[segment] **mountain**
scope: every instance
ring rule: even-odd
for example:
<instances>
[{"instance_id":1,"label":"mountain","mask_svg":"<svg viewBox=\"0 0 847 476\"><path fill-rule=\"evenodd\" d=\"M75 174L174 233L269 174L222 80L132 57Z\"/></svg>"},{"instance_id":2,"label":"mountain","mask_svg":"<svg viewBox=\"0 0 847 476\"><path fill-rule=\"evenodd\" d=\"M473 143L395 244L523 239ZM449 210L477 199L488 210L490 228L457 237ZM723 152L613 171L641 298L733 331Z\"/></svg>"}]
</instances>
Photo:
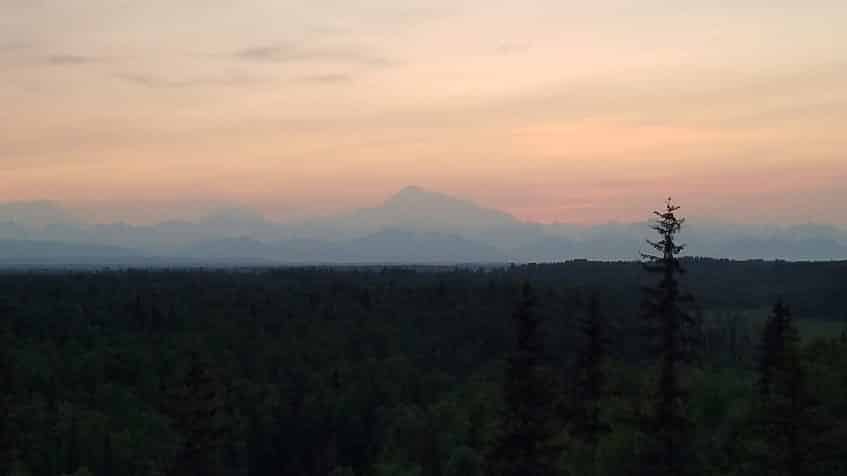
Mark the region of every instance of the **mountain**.
<instances>
[{"instance_id":1,"label":"mountain","mask_svg":"<svg viewBox=\"0 0 847 476\"><path fill-rule=\"evenodd\" d=\"M494 247L464 239L456 235L398 230L386 230L352 240L334 243L315 240L292 239L275 242L265 242L245 237L200 242L172 251L171 256L214 263L269 264L363 264L386 263L408 264L447 263L484 263L501 262L505 260L505 255Z\"/></svg>"},{"instance_id":2,"label":"mountain","mask_svg":"<svg viewBox=\"0 0 847 476\"><path fill-rule=\"evenodd\" d=\"M548 236L530 244L522 246L511 251L510 255L515 262L558 262L579 259L585 259L605 261L634 261L640 258L639 252L644 250L641 240L635 240L616 236L607 235L590 240L580 240L563 237Z\"/></svg>"},{"instance_id":3,"label":"mountain","mask_svg":"<svg viewBox=\"0 0 847 476\"><path fill-rule=\"evenodd\" d=\"M15 240L0 240L0 266L34 266L38 267L69 266L88 266L125 265L138 266L150 262L142 254L132 250L116 247L79 243L68 243L45 241Z\"/></svg>"},{"instance_id":4,"label":"mountain","mask_svg":"<svg viewBox=\"0 0 847 476\"><path fill-rule=\"evenodd\" d=\"M13 223L27 227L41 227L53 224L64 224L75 223L79 221L79 217L56 202L46 201L31 201L27 202L15 202L0 204L0 223Z\"/></svg>"},{"instance_id":5,"label":"mountain","mask_svg":"<svg viewBox=\"0 0 847 476\"><path fill-rule=\"evenodd\" d=\"M334 237L353 238L360 237L388 229L451 234L463 234L500 227L514 227L523 225L518 219L504 212L480 206L470 201L435 192L428 191L416 186L407 186L376 207L360 209L334 216L309 221L299 226L300 232L309 237L330 239Z\"/></svg>"},{"instance_id":6,"label":"mountain","mask_svg":"<svg viewBox=\"0 0 847 476\"><path fill-rule=\"evenodd\" d=\"M395 229L397 230L385 230L350 242L344 245L341 261L357 263L393 263L408 264L431 263L445 264L454 263L489 263L506 261L506 255L492 246L468 240L457 235L431 232L418 232Z\"/></svg>"},{"instance_id":7,"label":"mountain","mask_svg":"<svg viewBox=\"0 0 847 476\"><path fill-rule=\"evenodd\" d=\"M196 229L206 236L211 237L217 236L240 237L248 236L258 239L276 239L284 230L283 226L270 222L260 213L252 209L241 207L232 207L215 211L194 224Z\"/></svg>"},{"instance_id":8,"label":"mountain","mask_svg":"<svg viewBox=\"0 0 847 476\"><path fill-rule=\"evenodd\" d=\"M353 216L379 225L407 229L427 229L450 228L456 230L486 228L519 224L518 220L509 214L496 210L482 207L472 202L439 193L427 191L414 185L403 189L385 201L381 207L361 210Z\"/></svg>"},{"instance_id":9,"label":"mountain","mask_svg":"<svg viewBox=\"0 0 847 476\"><path fill-rule=\"evenodd\" d=\"M773 237L771 238L745 238L716 243L707 243L699 248L698 255L734 259L777 259L799 261L841 260L847 260L847 245L829 238L821 237L797 238Z\"/></svg>"},{"instance_id":10,"label":"mountain","mask_svg":"<svg viewBox=\"0 0 847 476\"><path fill-rule=\"evenodd\" d=\"M192 259L196 261L216 263L265 264L308 264L331 263L343 261L345 255L337 245L320 241L295 239L266 242L247 237L242 237L198 242L169 251L169 256Z\"/></svg>"},{"instance_id":11,"label":"mountain","mask_svg":"<svg viewBox=\"0 0 847 476\"><path fill-rule=\"evenodd\" d=\"M412 186L404 188L376 206L300 223L273 223L256 211L238 207L222 209L196 221L172 221L151 225L134 225L123 223L87 224L76 218L76 214L53 202L23 202L0 205L0 263L73 263L92 264L133 263L143 266L173 263L193 264L248 265L360 263L440 263L549 262L584 258L602 260L637 260L646 247L644 239L653 235L647 223L610 223L590 226L523 222L506 213L458 198ZM804 260L847 259L847 231L835 226L812 224L787 226L723 224L694 218L680 236L690 255L738 259L771 259Z\"/></svg>"}]
</instances>

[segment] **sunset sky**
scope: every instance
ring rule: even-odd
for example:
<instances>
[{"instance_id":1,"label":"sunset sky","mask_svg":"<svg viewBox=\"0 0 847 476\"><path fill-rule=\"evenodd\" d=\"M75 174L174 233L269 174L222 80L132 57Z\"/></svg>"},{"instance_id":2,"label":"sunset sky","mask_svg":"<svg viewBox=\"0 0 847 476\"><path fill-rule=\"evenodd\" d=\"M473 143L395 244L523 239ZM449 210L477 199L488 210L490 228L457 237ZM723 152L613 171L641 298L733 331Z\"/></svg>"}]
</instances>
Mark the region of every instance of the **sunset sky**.
<instances>
[{"instance_id":1,"label":"sunset sky","mask_svg":"<svg viewBox=\"0 0 847 476\"><path fill-rule=\"evenodd\" d=\"M89 211L96 220L150 221L198 214L221 205L250 206L279 221L374 204L409 183L460 196L534 220L580 222L641 219L668 195L674 195L689 215L765 223L821 222L847 225L847 1L841 0L596 0L592 1L372 0L0 0L0 201L50 199Z\"/></svg>"}]
</instances>

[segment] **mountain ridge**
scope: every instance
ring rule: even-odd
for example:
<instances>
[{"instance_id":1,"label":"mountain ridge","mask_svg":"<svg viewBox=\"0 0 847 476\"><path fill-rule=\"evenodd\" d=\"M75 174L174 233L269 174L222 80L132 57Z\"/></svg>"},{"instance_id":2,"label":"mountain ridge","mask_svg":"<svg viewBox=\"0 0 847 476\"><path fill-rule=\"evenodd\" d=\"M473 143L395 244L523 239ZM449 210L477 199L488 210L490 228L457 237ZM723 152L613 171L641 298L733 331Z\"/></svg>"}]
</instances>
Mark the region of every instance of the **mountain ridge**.
<instances>
[{"instance_id":1,"label":"mountain ridge","mask_svg":"<svg viewBox=\"0 0 847 476\"><path fill-rule=\"evenodd\" d=\"M175 260L186 259L213 262L287 263L426 262L545 262L579 258L615 260L635 260L650 232L646 222L583 226L524 222L507 213L460 198L408 185L374 206L299 223L273 223L254 210L242 207L223 208L195 221L172 221L151 225L133 225L124 223L94 224L68 220L73 215L55 202L31 202L27 205L0 205L0 236L0 240L42 243L43 254L58 253L66 258L68 249L97 256L93 249L73 248L81 244L106 247L105 256L119 248L132 251L134 259L141 256ZM785 226L723 225L707 222L693 222L681 237L690 244L690 254L730 258L818 260L847 258L847 232L834 226L810 224ZM0 261L13 259L12 250L33 250L17 244L5 252L0 248ZM45 243L53 243L59 250L50 251ZM15 211L22 213L25 220L16 219Z\"/></svg>"}]
</instances>

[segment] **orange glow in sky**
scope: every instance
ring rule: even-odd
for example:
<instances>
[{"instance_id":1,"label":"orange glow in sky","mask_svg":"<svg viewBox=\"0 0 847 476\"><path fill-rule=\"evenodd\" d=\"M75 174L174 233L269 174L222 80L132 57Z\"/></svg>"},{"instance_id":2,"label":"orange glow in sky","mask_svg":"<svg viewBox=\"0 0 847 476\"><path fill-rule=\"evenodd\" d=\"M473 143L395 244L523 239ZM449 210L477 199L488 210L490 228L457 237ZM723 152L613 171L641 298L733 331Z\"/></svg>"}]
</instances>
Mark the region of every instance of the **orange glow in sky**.
<instances>
[{"instance_id":1,"label":"orange glow in sky","mask_svg":"<svg viewBox=\"0 0 847 476\"><path fill-rule=\"evenodd\" d=\"M479 0L258 1L188 0L183 1L13 0L0 4L0 201L50 199L88 210L101 220L147 221L171 218L218 204L250 205L279 221L373 204L406 185L414 184L469 198L527 219L551 222L598 222L640 219L667 195L675 195L689 213L734 221L847 223L847 29L847 1L742 0L725 2L642 0L487 2Z\"/></svg>"}]
</instances>

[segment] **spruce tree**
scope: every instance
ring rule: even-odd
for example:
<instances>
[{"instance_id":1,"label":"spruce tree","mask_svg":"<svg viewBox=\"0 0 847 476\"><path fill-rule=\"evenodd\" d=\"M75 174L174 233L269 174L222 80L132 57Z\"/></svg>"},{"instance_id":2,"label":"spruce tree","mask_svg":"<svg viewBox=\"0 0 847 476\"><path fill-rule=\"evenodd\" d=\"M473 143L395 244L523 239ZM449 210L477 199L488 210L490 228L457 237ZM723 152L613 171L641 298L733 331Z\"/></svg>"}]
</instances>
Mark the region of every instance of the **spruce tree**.
<instances>
[{"instance_id":1,"label":"spruce tree","mask_svg":"<svg viewBox=\"0 0 847 476\"><path fill-rule=\"evenodd\" d=\"M778 388L778 379L784 378L785 373L796 358L799 335L793 323L793 318L790 308L780 299L775 305L765 324L759 349L757 389L761 404L767 402Z\"/></svg>"},{"instance_id":2,"label":"spruce tree","mask_svg":"<svg viewBox=\"0 0 847 476\"><path fill-rule=\"evenodd\" d=\"M654 346L652 350L658 365L658 381L651 413L644 422L643 428L646 439L642 454L642 474L676 476L691 474L696 468L692 446L692 423L688 414L688 393L684 382L686 367L693 362L693 345L696 332L696 320L687 309L693 298L681 290L680 277L685 271L678 257L686 247L676 242L685 220L675 214L679 209L669 198L663 211L654 211L657 220L650 226L659 235L660 241L646 241L656 252L642 254L644 269L658 280L651 286L644 286L642 292L642 316L649 326L650 336Z\"/></svg>"},{"instance_id":3,"label":"spruce tree","mask_svg":"<svg viewBox=\"0 0 847 476\"><path fill-rule=\"evenodd\" d=\"M780 299L774 307L764 327L759 353L757 385L757 429L764 444L763 453L756 458L762 474L778 476L801 476L809 473L808 454L813 438L814 419L811 412L813 403L806 389L806 372L800 358L799 347L799 337L790 308Z\"/></svg>"},{"instance_id":4,"label":"spruce tree","mask_svg":"<svg viewBox=\"0 0 847 476\"><path fill-rule=\"evenodd\" d=\"M14 462L13 432L11 422L11 366L5 348L0 350L0 476L5 476L10 473Z\"/></svg>"},{"instance_id":5,"label":"spruce tree","mask_svg":"<svg viewBox=\"0 0 847 476\"><path fill-rule=\"evenodd\" d=\"M587 470L588 474L596 474L598 451L602 437L611 431L611 426L603 414L603 407L608 396L607 385L607 363L609 355L608 323L600 308L598 299L595 295L590 301L586 315L580 322L580 328L584 338L584 344L577 361L576 378L572 406L571 422L572 434L585 445L588 450L589 462Z\"/></svg>"},{"instance_id":6,"label":"spruce tree","mask_svg":"<svg viewBox=\"0 0 847 476\"><path fill-rule=\"evenodd\" d=\"M552 442L556 432L554 425L551 385L543 364L544 356L543 338L540 329L541 322L535 311L536 299L530 284L523 286L521 301L513 315L516 337L515 347L508 359L503 387L504 407L501 417L500 426L494 445L487 462L486 473L491 476L548 476L556 473L555 464L558 452Z\"/></svg>"},{"instance_id":7,"label":"spruce tree","mask_svg":"<svg viewBox=\"0 0 847 476\"><path fill-rule=\"evenodd\" d=\"M173 416L183 438L183 444L170 474L184 476L214 476L220 474L221 464L220 454L223 432L221 421L223 410L222 386L215 377L210 368L196 353L191 356L191 364L181 386L177 389L172 410Z\"/></svg>"},{"instance_id":8,"label":"spruce tree","mask_svg":"<svg viewBox=\"0 0 847 476\"><path fill-rule=\"evenodd\" d=\"M10 473L14 465L15 455L14 432L12 426L12 402L14 375L10 349L11 351L13 341L12 330L11 307L0 301L0 476L5 476Z\"/></svg>"},{"instance_id":9,"label":"spruce tree","mask_svg":"<svg viewBox=\"0 0 847 476\"><path fill-rule=\"evenodd\" d=\"M140 295L137 295L133 303L131 316L132 322L133 330L141 332L145 331L148 321L148 314L146 304Z\"/></svg>"}]
</instances>

